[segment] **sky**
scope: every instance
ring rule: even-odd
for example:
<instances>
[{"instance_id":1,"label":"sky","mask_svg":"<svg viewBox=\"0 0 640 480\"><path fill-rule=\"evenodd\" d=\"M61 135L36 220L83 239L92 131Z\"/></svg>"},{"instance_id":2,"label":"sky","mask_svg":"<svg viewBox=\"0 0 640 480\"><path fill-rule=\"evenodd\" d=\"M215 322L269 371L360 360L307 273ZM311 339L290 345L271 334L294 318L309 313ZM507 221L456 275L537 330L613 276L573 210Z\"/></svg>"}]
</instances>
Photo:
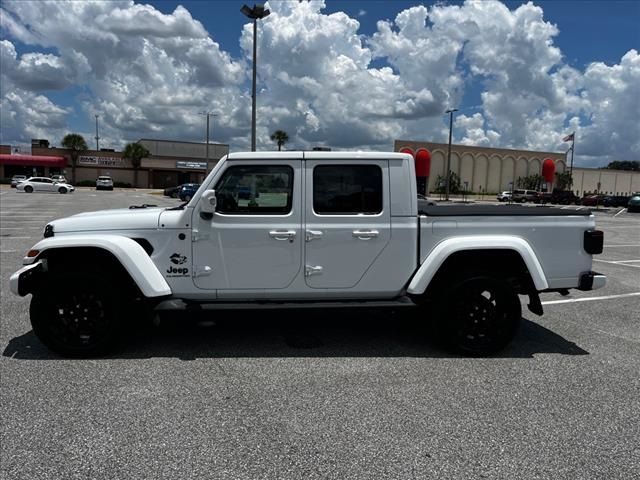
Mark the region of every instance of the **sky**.
<instances>
[{"instance_id":1,"label":"sky","mask_svg":"<svg viewBox=\"0 0 640 480\"><path fill-rule=\"evenodd\" d=\"M579 166L604 166L612 160L640 160L640 1L576 1L502 2L490 0L464 2L275 0L266 3L272 14L258 22L257 150L275 150L269 134L281 129L289 134L288 150L325 146L338 150L392 150L395 139L447 142L449 125L446 109L456 108L452 142L478 146L564 152L570 145L561 141L569 133L576 131L575 164ZM32 138L44 138L58 146L65 133L81 133L91 147L95 145L95 115L99 115L100 148L119 148L142 137L204 142L206 132L204 111L213 112L210 140L229 144L232 152L250 149L252 24L240 12L243 1L50 1L3 0L0 9L0 144L29 145Z\"/></svg>"}]
</instances>

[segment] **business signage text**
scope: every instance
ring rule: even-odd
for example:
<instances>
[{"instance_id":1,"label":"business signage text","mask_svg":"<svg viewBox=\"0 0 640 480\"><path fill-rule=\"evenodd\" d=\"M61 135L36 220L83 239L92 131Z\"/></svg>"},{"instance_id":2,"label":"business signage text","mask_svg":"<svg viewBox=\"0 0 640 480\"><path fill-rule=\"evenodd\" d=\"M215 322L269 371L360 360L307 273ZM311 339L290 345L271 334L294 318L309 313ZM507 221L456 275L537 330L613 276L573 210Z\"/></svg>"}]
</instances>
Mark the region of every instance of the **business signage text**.
<instances>
[{"instance_id":1,"label":"business signage text","mask_svg":"<svg viewBox=\"0 0 640 480\"><path fill-rule=\"evenodd\" d=\"M181 169L179 168L186 169L202 169L206 170L207 166L207 162L201 162L181 161L176 161L176 168Z\"/></svg>"},{"instance_id":2,"label":"business signage text","mask_svg":"<svg viewBox=\"0 0 640 480\"><path fill-rule=\"evenodd\" d=\"M102 166L111 167L119 167L124 166L124 162L122 158L114 157L88 156L78 156L78 163L82 165Z\"/></svg>"}]
</instances>

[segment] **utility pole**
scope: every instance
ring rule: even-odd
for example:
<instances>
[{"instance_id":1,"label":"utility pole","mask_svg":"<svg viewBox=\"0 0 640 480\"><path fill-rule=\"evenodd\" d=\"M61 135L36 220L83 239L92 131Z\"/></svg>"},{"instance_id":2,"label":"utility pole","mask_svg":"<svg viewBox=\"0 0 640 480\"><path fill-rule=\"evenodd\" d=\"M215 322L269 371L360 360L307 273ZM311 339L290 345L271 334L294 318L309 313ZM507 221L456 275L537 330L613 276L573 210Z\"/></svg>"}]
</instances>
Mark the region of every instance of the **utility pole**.
<instances>
[{"instance_id":1,"label":"utility pole","mask_svg":"<svg viewBox=\"0 0 640 480\"><path fill-rule=\"evenodd\" d=\"M457 109L450 109L444 112L450 114L450 122L449 137L448 146L447 165L446 172L445 195L445 200L447 201L449 200L450 186L450 179L451 171L450 173L451 158L452 136L452 129L453 113L459 110Z\"/></svg>"},{"instance_id":2,"label":"utility pole","mask_svg":"<svg viewBox=\"0 0 640 480\"><path fill-rule=\"evenodd\" d=\"M256 151L256 94L257 60L257 20L264 18L270 14L270 10L264 8L264 5L254 4L253 9L244 4L240 11L249 18L253 20L253 60L252 89L252 114L251 137L251 151Z\"/></svg>"},{"instance_id":3,"label":"utility pole","mask_svg":"<svg viewBox=\"0 0 640 480\"><path fill-rule=\"evenodd\" d=\"M99 151L99 144L98 125L98 121L99 115L97 114L95 114L96 130L96 134L95 138L96 142L96 151Z\"/></svg>"}]
</instances>

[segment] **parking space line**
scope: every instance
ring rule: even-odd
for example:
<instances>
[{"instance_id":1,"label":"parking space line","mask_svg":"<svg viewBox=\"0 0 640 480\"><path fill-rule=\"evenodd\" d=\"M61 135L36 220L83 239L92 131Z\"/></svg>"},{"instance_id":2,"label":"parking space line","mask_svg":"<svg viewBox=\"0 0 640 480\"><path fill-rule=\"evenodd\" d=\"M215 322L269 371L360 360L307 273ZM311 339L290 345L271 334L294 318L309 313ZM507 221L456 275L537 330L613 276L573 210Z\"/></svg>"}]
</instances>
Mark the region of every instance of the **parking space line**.
<instances>
[{"instance_id":1,"label":"parking space line","mask_svg":"<svg viewBox=\"0 0 640 480\"><path fill-rule=\"evenodd\" d=\"M610 299L630 297L636 296L640 296L640 292L631 293L612 295L607 296L589 297L585 297L581 298L558 300L550 301L546 301L540 302L544 305L558 304L591 301L605 300Z\"/></svg>"},{"instance_id":2,"label":"parking space line","mask_svg":"<svg viewBox=\"0 0 640 480\"><path fill-rule=\"evenodd\" d=\"M620 261L609 261L598 259L593 259L593 261L598 262L611 264L636 268L640 268L640 265L629 265L625 263L621 263Z\"/></svg>"},{"instance_id":3,"label":"parking space line","mask_svg":"<svg viewBox=\"0 0 640 480\"><path fill-rule=\"evenodd\" d=\"M620 261L617 261L617 263L631 263L640 262L640 260L624 260Z\"/></svg>"},{"instance_id":4,"label":"parking space line","mask_svg":"<svg viewBox=\"0 0 640 480\"><path fill-rule=\"evenodd\" d=\"M622 209L617 213L613 216L616 217L627 210L628 209L624 208Z\"/></svg>"},{"instance_id":5,"label":"parking space line","mask_svg":"<svg viewBox=\"0 0 640 480\"><path fill-rule=\"evenodd\" d=\"M625 244L627 245L622 244L620 245L614 244L612 245L604 245L604 248L614 248L633 247L640 247L640 244Z\"/></svg>"}]
</instances>

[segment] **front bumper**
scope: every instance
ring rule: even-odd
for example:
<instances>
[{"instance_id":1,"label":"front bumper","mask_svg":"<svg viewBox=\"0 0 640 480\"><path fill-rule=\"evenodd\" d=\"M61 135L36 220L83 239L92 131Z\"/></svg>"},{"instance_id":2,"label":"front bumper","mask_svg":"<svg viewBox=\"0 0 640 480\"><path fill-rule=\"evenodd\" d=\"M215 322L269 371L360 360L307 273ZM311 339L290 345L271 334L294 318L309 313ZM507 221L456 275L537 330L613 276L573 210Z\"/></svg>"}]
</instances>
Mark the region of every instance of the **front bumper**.
<instances>
[{"instance_id":1,"label":"front bumper","mask_svg":"<svg viewBox=\"0 0 640 480\"><path fill-rule=\"evenodd\" d=\"M578 289L584 291L595 290L604 287L606 284L606 276L596 272L591 271L581 274Z\"/></svg>"},{"instance_id":2,"label":"front bumper","mask_svg":"<svg viewBox=\"0 0 640 480\"><path fill-rule=\"evenodd\" d=\"M39 260L31 265L27 265L10 276L10 291L16 295L20 296L24 296L32 292L37 281L44 269L44 264L42 260Z\"/></svg>"}]
</instances>

